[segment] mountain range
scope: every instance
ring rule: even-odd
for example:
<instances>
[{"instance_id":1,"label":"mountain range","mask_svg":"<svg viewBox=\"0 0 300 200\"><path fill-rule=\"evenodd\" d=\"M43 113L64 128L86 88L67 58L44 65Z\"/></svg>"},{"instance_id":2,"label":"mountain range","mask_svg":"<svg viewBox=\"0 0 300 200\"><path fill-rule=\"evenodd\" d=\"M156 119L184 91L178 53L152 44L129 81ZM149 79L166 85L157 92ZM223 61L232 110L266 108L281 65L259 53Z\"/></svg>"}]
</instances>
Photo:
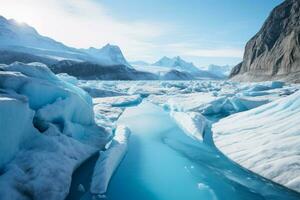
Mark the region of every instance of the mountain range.
<instances>
[{"instance_id":1,"label":"mountain range","mask_svg":"<svg viewBox=\"0 0 300 200\"><path fill-rule=\"evenodd\" d=\"M153 64L151 65L155 66L166 67L166 68L180 71L186 71L192 73L199 72L199 69L192 63L187 62L180 57L179 56L172 58L170 58L165 56Z\"/></svg>"},{"instance_id":2,"label":"mountain range","mask_svg":"<svg viewBox=\"0 0 300 200\"><path fill-rule=\"evenodd\" d=\"M97 48L91 47L87 49L79 49L68 46L51 38L40 35L34 28L25 23L19 23L12 19L6 19L0 15L0 63L9 64L16 61L27 63L34 62L40 62L46 64L54 73L67 73L82 79L127 80L142 80L140 79L153 80L159 79L166 80L184 80L204 78L207 79L216 79L225 78L210 72L198 69L193 63L187 62L178 56L173 58L163 57L158 61L151 65L141 62L133 64L136 66L147 66L148 70L139 69L131 66L124 56L120 48L115 45L108 44L101 48ZM161 73L154 73L158 67Z\"/></svg>"},{"instance_id":3,"label":"mountain range","mask_svg":"<svg viewBox=\"0 0 300 200\"><path fill-rule=\"evenodd\" d=\"M221 71L221 67L220 65L220 69L217 73L216 71L203 70L195 66L192 62L188 62L183 59L179 56L178 56L171 58L165 56L160 59L154 63L152 64L146 63L148 62L140 61L130 62L134 68L140 71L151 72L163 77L168 80L170 79L172 80L177 79L175 80L204 79L226 79L229 73L225 76Z\"/></svg>"}]
</instances>

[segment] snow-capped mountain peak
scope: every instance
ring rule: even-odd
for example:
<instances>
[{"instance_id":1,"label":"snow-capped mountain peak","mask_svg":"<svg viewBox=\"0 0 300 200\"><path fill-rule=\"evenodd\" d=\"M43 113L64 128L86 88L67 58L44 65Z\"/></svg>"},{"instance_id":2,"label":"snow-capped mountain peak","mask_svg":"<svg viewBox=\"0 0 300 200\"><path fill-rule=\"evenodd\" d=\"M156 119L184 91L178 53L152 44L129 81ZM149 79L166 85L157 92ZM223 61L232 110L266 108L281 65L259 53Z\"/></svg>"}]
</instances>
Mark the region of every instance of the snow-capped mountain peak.
<instances>
[{"instance_id":1,"label":"snow-capped mountain peak","mask_svg":"<svg viewBox=\"0 0 300 200\"><path fill-rule=\"evenodd\" d=\"M103 47L99 49L92 47L84 51L88 52L87 53L100 60L102 60L106 62L106 64L114 65L117 64L121 64L131 67L129 63L126 60L119 46L115 45L108 44Z\"/></svg>"},{"instance_id":2,"label":"snow-capped mountain peak","mask_svg":"<svg viewBox=\"0 0 300 200\"><path fill-rule=\"evenodd\" d=\"M118 46L114 45L108 44L103 47L98 49L92 47L88 49L78 49L67 46L51 38L40 35L36 29L32 27L25 23L20 23L13 19L7 19L0 15L0 45L1 49L22 52L44 57L60 61L63 60L86 61L100 64L104 66L119 65L123 65L128 67L132 67L128 63L123 55L121 50Z\"/></svg>"},{"instance_id":3,"label":"snow-capped mountain peak","mask_svg":"<svg viewBox=\"0 0 300 200\"><path fill-rule=\"evenodd\" d=\"M165 56L160 59L160 60L153 64L153 65L158 66L165 67L182 71L194 72L198 72L200 70L191 62L187 62L184 60L179 56L178 56L171 58Z\"/></svg>"},{"instance_id":4,"label":"snow-capped mountain peak","mask_svg":"<svg viewBox=\"0 0 300 200\"><path fill-rule=\"evenodd\" d=\"M70 48L64 45L63 44L52 39L47 37L45 37L39 34L36 29L32 27L25 23L20 23L13 19L6 19L5 17L1 16L0 17L0 46L11 47L15 46L19 46L31 48L35 48L51 50L69 50Z\"/></svg>"}]
</instances>

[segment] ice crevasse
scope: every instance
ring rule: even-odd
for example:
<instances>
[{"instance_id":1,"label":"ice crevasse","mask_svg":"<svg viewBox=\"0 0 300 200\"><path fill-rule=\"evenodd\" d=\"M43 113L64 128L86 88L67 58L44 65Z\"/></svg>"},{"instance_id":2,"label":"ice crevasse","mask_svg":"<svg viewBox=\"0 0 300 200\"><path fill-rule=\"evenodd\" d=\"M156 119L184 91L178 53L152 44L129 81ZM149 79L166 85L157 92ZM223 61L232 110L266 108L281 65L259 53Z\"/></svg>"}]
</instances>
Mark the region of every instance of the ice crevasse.
<instances>
[{"instance_id":1,"label":"ice crevasse","mask_svg":"<svg viewBox=\"0 0 300 200\"><path fill-rule=\"evenodd\" d=\"M0 145L0 167L1 171L0 184L0 193L1 199L24 199L28 198L39 199L64 199L67 194L70 185L72 172L82 162L105 145L110 138L110 134L102 127L95 124L92 99L86 92L70 83L63 80L52 73L45 65L38 63L25 64L17 62L10 65L0 65L0 134L1 138Z\"/></svg>"}]
</instances>

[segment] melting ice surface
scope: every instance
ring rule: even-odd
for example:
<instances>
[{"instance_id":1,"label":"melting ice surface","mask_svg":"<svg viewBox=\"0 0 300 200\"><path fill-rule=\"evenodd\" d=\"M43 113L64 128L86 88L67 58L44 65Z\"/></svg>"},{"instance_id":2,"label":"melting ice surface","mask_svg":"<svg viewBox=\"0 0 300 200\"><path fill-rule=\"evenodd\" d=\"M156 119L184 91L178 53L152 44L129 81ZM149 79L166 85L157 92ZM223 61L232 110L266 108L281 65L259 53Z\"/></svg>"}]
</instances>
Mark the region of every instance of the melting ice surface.
<instances>
[{"instance_id":1,"label":"melting ice surface","mask_svg":"<svg viewBox=\"0 0 300 200\"><path fill-rule=\"evenodd\" d=\"M251 172L244 169L232 162L220 153L211 143L210 132L207 130L204 142L195 141L185 135L169 115L169 114L159 107L145 101L138 106L129 108L125 111L118 122L126 125L131 129L132 133L127 154L112 178L106 195L106 199L119 200L142 200L162 200L203 199L207 200L212 199L232 200L236 199L240 200L255 199L300 199L299 194L263 178Z\"/></svg>"}]
</instances>

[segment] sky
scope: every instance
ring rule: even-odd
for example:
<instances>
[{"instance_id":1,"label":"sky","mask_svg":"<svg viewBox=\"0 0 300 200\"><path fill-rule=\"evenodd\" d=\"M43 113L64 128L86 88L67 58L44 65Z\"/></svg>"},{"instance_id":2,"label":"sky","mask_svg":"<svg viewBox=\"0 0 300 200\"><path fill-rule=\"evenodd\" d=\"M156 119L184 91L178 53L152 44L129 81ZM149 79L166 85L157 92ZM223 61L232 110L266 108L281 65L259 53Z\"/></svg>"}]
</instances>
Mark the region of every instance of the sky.
<instances>
[{"instance_id":1,"label":"sky","mask_svg":"<svg viewBox=\"0 0 300 200\"><path fill-rule=\"evenodd\" d=\"M260 28L272 9L284 0L0 0L0 15L9 18L13 18L20 22L24 22L36 28L39 33L52 38L72 47L83 48L94 47L99 48L108 43L119 45L128 61L142 60L152 63L164 56L180 56L189 61L193 62L199 67L204 67L210 64L225 65L236 65L242 60L245 44Z\"/></svg>"}]
</instances>

